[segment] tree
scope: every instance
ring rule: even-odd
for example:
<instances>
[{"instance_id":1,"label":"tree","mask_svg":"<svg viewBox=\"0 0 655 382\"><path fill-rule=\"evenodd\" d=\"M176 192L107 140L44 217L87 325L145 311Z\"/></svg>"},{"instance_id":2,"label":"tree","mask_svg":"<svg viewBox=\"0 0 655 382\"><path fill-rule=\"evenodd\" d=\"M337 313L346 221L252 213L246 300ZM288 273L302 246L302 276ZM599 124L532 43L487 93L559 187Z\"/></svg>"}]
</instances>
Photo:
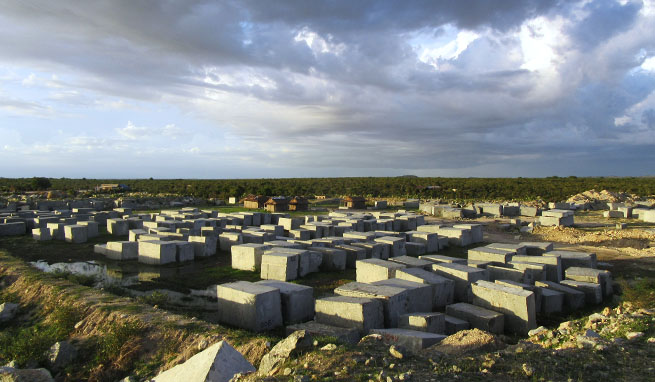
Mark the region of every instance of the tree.
<instances>
[{"instance_id":1,"label":"tree","mask_svg":"<svg viewBox=\"0 0 655 382\"><path fill-rule=\"evenodd\" d=\"M47 189L52 186L51 185L51 181L47 178L43 177L33 177L31 181L31 185L33 190L43 190Z\"/></svg>"}]
</instances>

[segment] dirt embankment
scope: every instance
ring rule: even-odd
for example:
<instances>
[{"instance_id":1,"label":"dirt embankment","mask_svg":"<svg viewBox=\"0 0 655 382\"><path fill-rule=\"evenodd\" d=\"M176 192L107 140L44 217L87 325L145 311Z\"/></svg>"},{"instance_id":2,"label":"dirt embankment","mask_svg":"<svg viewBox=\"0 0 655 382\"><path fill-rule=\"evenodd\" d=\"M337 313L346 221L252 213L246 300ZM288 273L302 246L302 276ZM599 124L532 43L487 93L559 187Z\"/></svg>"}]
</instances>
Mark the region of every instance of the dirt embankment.
<instances>
[{"instance_id":1,"label":"dirt embankment","mask_svg":"<svg viewBox=\"0 0 655 382\"><path fill-rule=\"evenodd\" d=\"M16 260L0 254L0 291L6 296L13 296L20 305L19 315L15 324L29 326L32 322L45 319L46 326L51 314L62 307L72 308L79 313L80 320L75 325L67 340L75 344L82 354L75 368L57 376L56 380L114 381L136 373L141 378L154 376L159 372L184 361L210 345L225 338L253 364L257 364L267 351L266 338L250 336L241 331L170 313L145 304L140 304L131 299L117 296L95 289L78 285L39 272ZM114 343L116 338L126 339L121 343Z\"/></svg>"},{"instance_id":2,"label":"dirt embankment","mask_svg":"<svg viewBox=\"0 0 655 382\"><path fill-rule=\"evenodd\" d=\"M618 249L630 256L655 256L655 234L644 230L636 229L623 230L607 229L596 231L586 231L574 228L566 227L550 227L536 226L532 234L540 240L546 241L579 245Z\"/></svg>"}]
</instances>

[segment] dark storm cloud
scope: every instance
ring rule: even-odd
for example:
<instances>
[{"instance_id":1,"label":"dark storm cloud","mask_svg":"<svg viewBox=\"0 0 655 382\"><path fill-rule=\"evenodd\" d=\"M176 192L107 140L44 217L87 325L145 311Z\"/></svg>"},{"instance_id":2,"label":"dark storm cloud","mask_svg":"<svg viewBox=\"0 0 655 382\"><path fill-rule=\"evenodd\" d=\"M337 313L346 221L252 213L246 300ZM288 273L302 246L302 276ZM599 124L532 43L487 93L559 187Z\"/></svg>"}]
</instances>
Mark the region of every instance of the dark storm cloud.
<instances>
[{"instance_id":1,"label":"dark storm cloud","mask_svg":"<svg viewBox=\"0 0 655 382\"><path fill-rule=\"evenodd\" d=\"M69 74L69 86L131 99L165 102L239 135L252 146L267 145L272 151L287 143L294 147L278 161L289 166L311 164L316 155L332 158L316 166L417 169L464 169L496 163L506 167L520 162L524 169L547 172L540 160L577 154L585 158L597 158L611 140L637 145L629 139L629 132L654 130L653 107L630 111L655 90L652 72L634 72L645 57L655 53L655 42L652 38L653 16L644 15L642 2L593 1L581 6L575 1L506 0L502 1L244 1L26 1L0 0L0 62L48 72ZM540 71L525 68L519 33L528 21L535 20L561 20L562 41L554 44L553 55ZM432 64L420 60L422 39L453 38L447 28L473 31L479 35L458 54L434 57ZM630 118L630 122L615 126L616 118ZM566 161L552 161L554 168L566 167ZM236 117L230 102L244 109ZM314 146L307 142L306 135L319 142ZM631 153L644 153L643 145ZM538 24L531 33L539 37Z\"/></svg>"}]
</instances>

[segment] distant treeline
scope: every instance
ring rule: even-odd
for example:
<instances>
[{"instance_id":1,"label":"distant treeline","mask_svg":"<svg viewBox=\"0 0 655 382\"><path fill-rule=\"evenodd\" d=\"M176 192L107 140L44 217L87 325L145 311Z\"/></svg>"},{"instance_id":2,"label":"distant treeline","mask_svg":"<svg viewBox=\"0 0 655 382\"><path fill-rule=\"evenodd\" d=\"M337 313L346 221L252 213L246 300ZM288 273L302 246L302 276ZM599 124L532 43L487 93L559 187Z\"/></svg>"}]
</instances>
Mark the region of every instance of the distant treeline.
<instances>
[{"instance_id":1,"label":"distant treeline","mask_svg":"<svg viewBox=\"0 0 655 382\"><path fill-rule=\"evenodd\" d=\"M438 198L460 200L533 200L556 201L565 200L570 196L590 189L629 192L642 196L655 195L655 177L559 177L537 178L432 178L404 176L398 177L303 178L202 180L198 179L88 179L50 178L50 189L64 191L73 196L79 190L93 190L97 185L105 183L116 183L128 185L131 192L143 192L151 194L173 194L206 198L226 198L232 196L240 197L248 194L275 195L302 195L306 196L323 195L330 197L349 195L372 197ZM35 178L0 178L0 193L31 191L36 188Z\"/></svg>"}]
</instances>

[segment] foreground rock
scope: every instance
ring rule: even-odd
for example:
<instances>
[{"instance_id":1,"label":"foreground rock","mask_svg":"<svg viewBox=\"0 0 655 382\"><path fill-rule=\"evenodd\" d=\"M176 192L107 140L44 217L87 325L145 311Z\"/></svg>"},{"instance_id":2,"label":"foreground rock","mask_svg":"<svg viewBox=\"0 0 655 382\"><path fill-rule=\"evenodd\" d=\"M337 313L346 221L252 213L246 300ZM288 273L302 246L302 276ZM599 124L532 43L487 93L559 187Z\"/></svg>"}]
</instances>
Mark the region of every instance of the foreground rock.
<instances>
[{"instance_id":1,"label":"foreground rock","mask_svg":"<svg viewBox=\"0 0 655 382\"><path fill-rule=\"evenodd\" d=\"M313 343L312 338L305 330L300 330L293 333L283 340L277 343L261 360L258 372L261 375L267 375L272 372L288 358L288 357L295 352L310 349Z\"/></svg>"},{"instance_id":2,"label":"foreground rock","mask_svg":"<svg viewBox=\"0 0 655 382\"><path fill-rule=\"evenodd\" d=\"M496 336L488 332L477 329L460 331L444 339L437 345L430 347L430 350L435 350L442 353L453 355L459 355L474 352L485 352L498 350L504 348L506 345Z\"/></svg>"},{"instance_id":3,"label":"foreground rock","mask_svg":"<svg viewBox=\"0 0 655 382\"><path fill-rule=\"evenodd\" d=\"M46 356L49 368L54 372L60 371L73 362L77 355L77 349L67 341L56 342L46 353Z\"/></svg>"},{"instance_id":4,"label":"foreground rock","mask_svg":"<svg viewBox=\"0 0 655 382\"><path fill-rule=\"evenodd\" d=\"M256 369L236 350L225 341L220 341L203 351L195 355L185 362L170 369L160 374L153 379L152 382L227 382L235 375L239 373L247 373L256 371Z\"/></svg>"},{"instance_id":5,"label":"foreground rock","mask_svg":"<svg viewBox=\"0 0 655 382\"><path fill-rule=\"evenodd\" d=\"M55 382L48 370L40 368L41 369L17 369L10 367L0 367L0 381L5 382Z\"/></svg>"},{"instance_id":6,"label":"foreground rock","mask_svg":"<svg viewBox=\"0 0 655 382\"><path fill-rule=\"evenodd\" d=\"M5 322L12 320L15 316L17 312L18 308L18 305L13 303L2 303L4 304L0 304L0 323Z\"/></svg>"}]
</instances>

